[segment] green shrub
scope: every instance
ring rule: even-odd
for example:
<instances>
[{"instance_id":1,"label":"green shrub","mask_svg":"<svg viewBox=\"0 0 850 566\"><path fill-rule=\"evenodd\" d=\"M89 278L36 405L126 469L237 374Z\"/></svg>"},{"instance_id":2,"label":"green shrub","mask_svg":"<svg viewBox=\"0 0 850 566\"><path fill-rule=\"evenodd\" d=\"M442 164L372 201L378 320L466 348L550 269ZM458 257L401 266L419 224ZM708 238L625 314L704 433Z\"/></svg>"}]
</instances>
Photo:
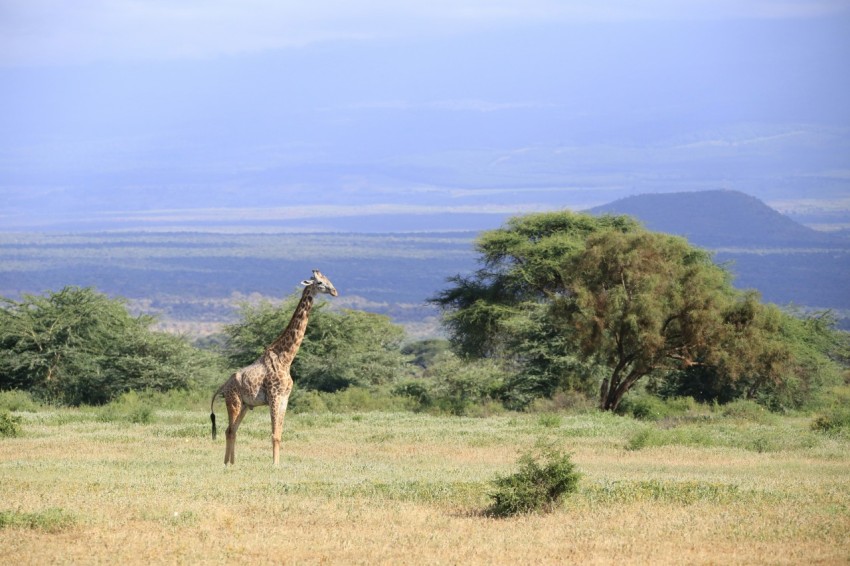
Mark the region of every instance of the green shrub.
<instances>
[{"instance_id":1,"label":"green shrub","mask_svg":"<svg viewBox=\"0 0 850 566\"><path fill-rule=\"evenodd\" d=\"M132 316L121 299L112 299L90 288L66 287L58 292L50 292L45 296L25 295L20 302L0 297L0 390L26 390L42 402L72 405L100 405L115 399L126 391L150 389L159 391L186 388L196 383L211 380L218 372L218 356L192 348L184 338L150 330L155 319L148 316Z\"/></svg>"},{"instance_id":2,"label":"green shrub","mask_svg":"<svg viewBox=\"0 0 850 566\"><path fill-rule=\"evenodd\" d=\"M671 397L664 400L668 410L669 416L678 416L706 412L708 406L706 405L698 403L693 397Z\"/></svg>"},{"instance_id":3,"label":"green shrub","mask_svg":"<svg viewBox=\"0 0 850 566\"><path fill-rule=\"evenodd\" d=\"M526 408L526 412L535 413L545 413L562 412L564 411L575 414L581 414L595 411L598 407L598 400L590 397L584 393L579 391L565 390L558 390L553 393L551 397L539 397L533 400Z\"/></svg>"},{"instance_id":4,"label":"green shrub","mask_svg":"<svg viewBox=\"0 0 850 566\"><path fill-rule=\"evenodd\" d=\"M558 428L562 423L562 418L560 415L553 413L543 413L538 416L537 423L540 426L546 428Z\"/></svg>"},{"instance_id":5,"label":"green shrub","mask_svg":"<svg viewBox=\"0 0 850 566\"><path fill-rule=\"evenodd\" d=\"M503 404L494 400L485 400L480 403L469 406L465 409L464 414L465 416L477 418L485 418L500 414L504 414L507 410Z\"/></svg>"},{"instance_id":6,"label":"green shrub","mask_svg":"<svg viewBox=\"0 0 850 566\"><path fill-rule=\"evenodd\" d=\"M503 369L490 360L464 360L448 351L435 356L419 378L403 381L396 385L391 392L408 400L408 409L463 416L487 416L505 411L500 396L506 374Z\"/></svg>"},{"instance_id":7,"label":"green shrub","mask_svg":"<svg viewBox=\"0 0 850 566\"><path fill-rule=\"evenodd\" d=\"M296 387L293 391L289 399L288 410L296 414L303 413L324 413L328 412L328 408L321 395L318 391L312 390L306 390L302 388Z\"/></svg>"},{"instance_id":8,"label":"green shrub","mask_svg":"<svg viewBox=\"0 0 850 566\"><path fill-rule=\"evenodd\" d=\"M35 412L39 410L40 406L33 399L29 392L18 390L0 391L0 410L13 411L18 411Z\"/></svg>"},{"instance_id":9,"label":"green shrub","mask_svg":"<svg viewBox=\"0 0 850 566\"><path fill-rule=\"evenodd\" d=\"M741 399L734 401L722 406L722 415L729 418L764 424L769 424L775 422L778 417L754 401Z\"/></svg>"},{"instance_id":10,"label":"green shrub","mask_svg":"<svg viewBox=\"0 0 850 566\"><path fill-rule=\"evenodd\" d=\"M351 387L331 394L321 394L330 411L334 413L363 412L383 411L388 412L408 411L412 404L408 399L394 395L385 389L378 387L369 388L363 387Z\"/></svg>"},{"instance_id":11,"label":"green shrub","mask_svg":"<svg viewBox=\"0 0 850 566\"><path fill-rule=\"evenodd\" d=\"M506 375L502 368L490 360L465 360L449 354L439 357L425 373L424 378L431 380L430 392L433 405L429 408L434 409L438 412L461 416L475 414L481 414L480 407L488 404L492 401L497 401L498 393L501 389Z\"/></svg>"},{"instance_id":12,"label":"green shrub","mask_svg":"<svg viewBox=\"0 0 850 566\"><path fill-rule=\"evenodd\" d=\"M622 400L617 409L618 414L631 416L638 420L651 421L656 421L668 416L669 411L664 401L657 397L646 394L629 395Z\"/></svg>"},{"instance_id":13,"label":"green shrub","mask_svg":"<svg viewBox=\"0 0 850 566\"><path fill-rule=\"evenodd\" d=\"M493 503L489 511L494 516L505 517L526 513L551 510L563 496L575 491L580 477L568 454L549 445L522 456L518 462L520 471L511 475L497 477L494 481L494 490L490 493Z\"/></svg>"},{"instance_id":14,"label":"green shrub","mask_svg":"<svg viewBox=\"0 0 850 566\"><path fill-rule=\"evenodd\" d=\"M162 411L208 411L212 394L223 380L223 376L220 380L204 386L199 386L188 389L173 389L166 391L160 391L146 390L138 392L141 402Z\"/></svg>"},{"instance_id":15,"label":"green shrub","mask_svg":"<svg viewBox=\"0 0 850 566\"><path fill-rule=\"evenodd\" d=\"M814 431L825 433L850 432L850 407L843 406L837 407L816 417L811 426Z\"/></svg>"},{"instance_id":16,"label":"green shrub","mask_svg":"<svg viewBox=\"0 0 850 566\"><path fill-rule=\"evenodd\" d=\"M121 396L103 407L98 411L98 416L101 421L108 422L128 422L136 424L151 424L155 419L155 411L149 400L145 399L139 394L133 391L121 395Z\"/></svg>"},{"instance_id":17,"label":"green shrub","mask_svg":"<svg viewBox=\"0 0 850 566\"><path fill-rule=\"evenodd\" d=\"M640 450L650 446L657 446L660 442L655 430L647 427L639 430L630 438L626 446L626 449L632 451Z\"/></svg>"},{"instance_id":18,"label":"green shrub","mask_svg":"<svg viewBox=\"0 0 850 566\"><path fill-rule=\"evenodd\" d=\"M664 419L696 414L700 413L700 405L691 397L673 397L664 399L648 394L639 394L625 397L616 411L620 414L632 416L637 419L645 421L658 421Z\"/></svg>"},{"instance_id":19,"label":"green shrub","mask_svg":"<svg viewBox=\"0 0 850 566\"><path fill-rule=\"evenodd\" d=\"M413 379L399 383L393 389L393 393L399 396L406 397L412 400L417 408L422 409L432 406L434 402L433 396L431 390L431 383L421 379Z\"/></svg>"},{"instance_id":20,"label":"green shrub","mask_svg":"<svg viewBox=\"0 0 850 566\"><path fill-rule=\"evenodd\" d=\"M2 411L0 414L0 437L16 437L21 435L20 418L12 415L7 411Z\"/></svg>"}]
</instances>

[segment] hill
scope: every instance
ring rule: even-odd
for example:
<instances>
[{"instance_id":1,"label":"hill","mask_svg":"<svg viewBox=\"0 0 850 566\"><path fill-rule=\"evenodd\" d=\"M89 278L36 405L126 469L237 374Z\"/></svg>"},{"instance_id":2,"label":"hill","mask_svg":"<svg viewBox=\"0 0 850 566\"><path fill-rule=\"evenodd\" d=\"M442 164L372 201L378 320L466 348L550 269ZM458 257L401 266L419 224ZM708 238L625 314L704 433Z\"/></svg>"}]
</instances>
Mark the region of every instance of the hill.
<instances>
[{"instance_id":1,"label":"hill","mask_svg":"<svg viewBox=\"0 0 850 566\"><path fill-rule=\"evenodd\" d=\"M707 191L660 194L647 194L628 197L591 209L592 214L628 214L641 220L649 229L683 236L693 243L705 247L782 247L839 246L843 243L839 237L811 229L778 212L756 198L737 191L715 190Z\"/></svg>"},{"instance_id":2,"label":"hill","mask_svg":"<svg viewBox=\"0 0 850 566\"><path fill-rule=\"evenodd\" d=\"M734 285L740 289L757 289L765 300L781 305L792 305L813 309L830 309L835 311L843 328L850 329L850 294L847 290L847 283L850 279L850 240L841 235L819 232L795 222L754 197L735 191L711 191L637 195L612 202L588 211L595 214L628 214L642 221L648 229L686 237L691 243L714 251L716 261L727 266L735 276Z\"/></svg>"}]
</instances>

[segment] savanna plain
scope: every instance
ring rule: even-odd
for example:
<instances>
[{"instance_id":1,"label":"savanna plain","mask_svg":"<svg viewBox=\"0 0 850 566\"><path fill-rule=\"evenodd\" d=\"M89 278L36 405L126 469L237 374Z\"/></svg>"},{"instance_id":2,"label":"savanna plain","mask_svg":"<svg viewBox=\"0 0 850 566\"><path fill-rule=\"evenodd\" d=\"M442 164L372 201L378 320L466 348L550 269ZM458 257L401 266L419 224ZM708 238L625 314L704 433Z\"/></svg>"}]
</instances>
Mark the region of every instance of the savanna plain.
<instances>
[{"instance_id":1,"label":"savanna plain","mask_svg":"<svg viewBox=\"0 0 850 566\"><path fill-rule=\"evenodd\" d=\"M850 564L850 437L812 431L810 417L723 413L715 410L654 422L594 412L505 413L479 418L396 412L301 413L287 415L281 467L272 467L269 416L261 407L247 416L240 430L235 467L223 467L224 439L211 440L208 414L200 400L185 407L130 404L71 409L41 407L11 412L22 433L0 439L0 553L17 564L73 563L78 564L212 564L229 562L307 564ZM581 476L577 490L549 512L498 518L488 513L493 479L515 472L518 456L540 442L555 443L568 452Z\"/></svg>"}]
</instances>

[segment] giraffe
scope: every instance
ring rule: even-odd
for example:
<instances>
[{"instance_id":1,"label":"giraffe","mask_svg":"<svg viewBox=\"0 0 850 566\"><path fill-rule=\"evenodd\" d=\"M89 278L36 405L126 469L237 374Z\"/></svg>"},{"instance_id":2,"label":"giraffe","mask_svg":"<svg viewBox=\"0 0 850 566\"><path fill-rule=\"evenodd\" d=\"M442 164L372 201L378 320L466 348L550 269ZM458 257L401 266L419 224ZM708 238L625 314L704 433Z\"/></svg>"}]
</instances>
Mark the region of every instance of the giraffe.
<instances>
[{"instance_id":1,"label":"giraffe","mask_svg":"<svg viewBox=\"0 0 850 566\"><path fill-rule=\"evenodd\" d=\"M214 410L214 403L217 396L222 395L226 404L229 422L226 433L225 465L234 463L237 431L247 410L258 406L269 405L272 427L273 461L276 467L279 463L279 451L283 422L293 384L289 369L304 338L315 295L322 293L337 296L337 291L331 282L317 270L313 270L313 278L301 282L306 287L287 327L254 363L235 372L219 388L214 394L211 401L212 438L216 439L216 426Z\"/></svg>"}]
</instances>

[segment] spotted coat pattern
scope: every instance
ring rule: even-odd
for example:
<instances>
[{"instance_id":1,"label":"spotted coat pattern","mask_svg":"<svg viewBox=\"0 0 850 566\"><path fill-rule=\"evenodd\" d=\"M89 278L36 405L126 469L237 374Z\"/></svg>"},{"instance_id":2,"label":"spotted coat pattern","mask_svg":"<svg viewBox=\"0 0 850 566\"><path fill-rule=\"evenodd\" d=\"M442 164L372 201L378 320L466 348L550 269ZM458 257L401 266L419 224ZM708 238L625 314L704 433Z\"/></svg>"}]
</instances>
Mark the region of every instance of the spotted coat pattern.
<instances>
[{"instance_id":1,"label":"spotted coat pattern","mask_svg":"<svg viewBox=\"0 0 850 566\"><path fill-rule=\"evenodd\" d=\"M312 279L302 282L306 287L287 327L255 362L235 372L214 394L211 401L212 436L216 437L215 415L213 409L215 399L219 394L225 399L229 423L226 432L225 464L234 464L237 431L247 411L258 406L269 405L272 427L273 459L275 465L279 465L279 451L284 418L293 384L290 368L305 335L315 296L321 292L336 296L337 292L331 282L318 271L314 270Z\"/></svg>"}]
</instances>

